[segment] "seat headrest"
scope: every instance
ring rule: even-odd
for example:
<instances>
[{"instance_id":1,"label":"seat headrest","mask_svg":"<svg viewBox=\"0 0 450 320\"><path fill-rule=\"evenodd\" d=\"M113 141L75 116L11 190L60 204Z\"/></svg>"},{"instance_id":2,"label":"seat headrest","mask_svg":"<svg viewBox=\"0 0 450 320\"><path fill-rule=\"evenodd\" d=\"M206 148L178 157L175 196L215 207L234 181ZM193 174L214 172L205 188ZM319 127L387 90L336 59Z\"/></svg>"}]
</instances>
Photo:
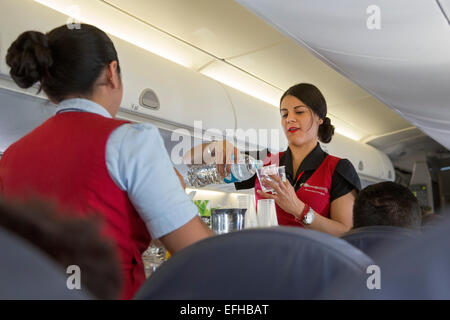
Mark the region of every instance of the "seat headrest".
<instances>
[{"instance_id":1,"label":"seat headrest","mask_svg":"<svg viewBox=\"0 0 450 320\"><path fill-rule=\"evenodd\" d=\"M382 238L387 237L385 238L394 237L412 237L420 234L420 230L417 230L405 228L389 226L370 226L366 227L362 227L353 229L340 237L347 240L349 239L366 238L373 238L378 237Z\"/></svg>"},{"instance_id":2,"label":"seat headrest","mask_svg":"<svg viewBox=\"0 0 450 320\"><path fill-rule=\"evenodd\" d=\"M442 223L448 219L448 213L434 213L432 214L428 214L422 217L422 229L427 230L430 228L434 228L439 226Z\"/></svg>"},{"instance_id":3,"label":"seat headrest","mask_svg":"<svg viewBox=\"0 0 450 320\"><path fill-rule=\"evenodd\" d=\"M371 226L367 227L363 227L354 229L340 237L345 240L362 251L376 261L379 254L386 246L392 243L394 244L398 244L404 241L409 241L413 238L418 236L421 234L420 230L416 230L404 228L388 226Z\"/></svg>"},{"instance_id":4,"label":"seat headrest","mask_svg":"<svg viewBox=\"0 0 450 320\"><path fill-rule=\"evenodd\" d=\"M450 216L442 219L440 225L426 231L419 237L415 237L399 244L395 243L386 244L384 249L377 259L381 267L381 288L377 290L369 290L356 287L352 284L346 284L346 280L336 281L334 286L330 288L330 294L335 297L347 299L450 299Z\"/></svg>"},{"instance_id":5,"label":"seat headrest","mask_svg":"<svg viewBox=\"0 0 450 320\"><path fill-rule=\"evenodd\" d=\"M179 252L159 267L143 286L136 296L136 299L290 299L303 299L326 298L327 285L337 277L344 277L358 282L363 276L365 282L367 266L373 263L366 255L342 240L320 232L290 227L277 227L264 229L252 229L235 232L205 239Z\"/></svg>"},{"instance_id":6,"label":"seat headrest","mask_svg":"<svg viewBox=\"0 0 450 320\"><path fill-rule=\"evenodd\" d=\"M55 299L62 300L70 300L89 299L90 297L86 292L78 290L69 290L67 286L67 280L69 276L47 256L29 243L0 227L0 251L2 256L0 260L0 299L37 300Z\"/></svg>"}]
</instances>

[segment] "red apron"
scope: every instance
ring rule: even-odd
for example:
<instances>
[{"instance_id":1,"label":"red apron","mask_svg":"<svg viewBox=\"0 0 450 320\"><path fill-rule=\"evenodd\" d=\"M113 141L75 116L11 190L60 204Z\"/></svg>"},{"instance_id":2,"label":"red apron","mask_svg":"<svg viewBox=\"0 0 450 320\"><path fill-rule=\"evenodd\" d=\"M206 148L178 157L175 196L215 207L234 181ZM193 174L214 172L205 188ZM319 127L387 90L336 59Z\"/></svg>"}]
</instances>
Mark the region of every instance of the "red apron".
<instances>
[{"instance_id":1,"label":"red apron","mask_svg":"<svg viewBox=\"0 0 450 320\"><path fill-rule=\"evenodd\" d=\"M296 193L297 197L303 202L308 205L317 213L324 217L329 218L330 204L330 193L333 173L340 159L331 155L327 155L325 159L312 175L299 189ZM281 226L290 226L303 227L303 224L299 223L292 214L286 212L276 204L278 223ZM279 165L279 159L285 154L283 153L272 155L270 153L264 161L264 165L274 164ZM259 180L257 177L255 184L255 193L256 205L258 200L265 198L258 194L257 190L261 190L261 185ZM298 177L297 181L302 177L303 173L302 171Z\"/></svg>"}]
</instances>

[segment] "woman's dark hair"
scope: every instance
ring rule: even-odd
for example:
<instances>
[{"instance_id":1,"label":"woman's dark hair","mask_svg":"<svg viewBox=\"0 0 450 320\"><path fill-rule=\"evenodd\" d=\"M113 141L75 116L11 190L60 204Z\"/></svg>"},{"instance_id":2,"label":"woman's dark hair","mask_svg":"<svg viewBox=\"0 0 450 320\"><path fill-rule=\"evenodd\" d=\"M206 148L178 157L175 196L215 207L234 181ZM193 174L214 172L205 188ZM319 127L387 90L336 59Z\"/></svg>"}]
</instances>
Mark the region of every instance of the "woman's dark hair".
<instances>
[{"instance_id":1,"label":"woman's dark hair","mask_svg":"<svg viewBox=\"0 0 450 320\"><path fill-rule=\"evenodd\" d=\"M280 100L280 105L285 96L293 96L300 100L304 103L316 114L323 120L323 124L319 125L318 134L319 140L324 143L329 143L331 140L334 133L335 127L331 123L330 118L326 117L327 113L327 107L326 102L324 97L320 91L317 87L311 84L305 83L301 83L293 86L288 89L282 96Z\"/></svg>"},{"instance_id":2,"label":"woman's dark hair","mask_svg":"<svg viewBox=\"0 0 450 320\"><path fill-rule=\"evenodd\" d=\"M103 223L99 215L88 217L80 217L75 214L57 211L54 206L40 200L35 200L25 203L15 201L0 199L0 227L5 229L19 236L35 246L61 266L64 272L69 265L78 265L83 273L81 278L82 288L87 288L89 292L99 299L118 299L122 285L119 257L118 256L113 241L102 236L102 229Z\"/></svg>"},{"instance_id":3,"label":"woman's dark hair","mask_svg":"<svg viewBox=\"0 0 450 320\"><path fill-rule=\"evenodd\" d=\"M90 96L93 92L94 84L104 69L113 61L118 61L117 53L111 40L105 32L91 25L81 24L80 29L70 29L65 25L52 30L46 34L35 31L28 31L21 34L12 44L7 52L6 61L10 68L10 75L20 88L28 88L40 81L40 88L54 101L59 102L71 95ZM118 70L120 75L120 66Z\"/></svg>"}]
</instances>

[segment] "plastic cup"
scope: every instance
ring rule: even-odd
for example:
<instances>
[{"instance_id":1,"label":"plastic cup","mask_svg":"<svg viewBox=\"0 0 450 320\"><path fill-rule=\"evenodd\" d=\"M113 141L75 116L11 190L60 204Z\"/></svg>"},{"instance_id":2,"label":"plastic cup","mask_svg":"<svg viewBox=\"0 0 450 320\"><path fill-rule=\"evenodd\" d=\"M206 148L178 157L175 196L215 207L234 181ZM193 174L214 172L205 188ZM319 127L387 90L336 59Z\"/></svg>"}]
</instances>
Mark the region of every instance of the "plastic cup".
<instances>
[{"instance_id":1,"label":"plastic cup","mask_svg":"<svg viewBox=\"0 0 450 320\"><path fill-rule=\"evenodd\" d=\"M287 180L286 179L285 166L281 166L279 167L275 165L270 165L257 169L257 176L260 182L261 188L263 192L268 193L275 193L274 189L267 185L264 185L263 180L264 179L266 179L270 181L274 181L273 180L270 176L271 175L276 175L280 177L283 182Z\"/></svg>"},{"instance_id":2,"label":"plastic cup","mask_svg":"<svg viewBox=\"0 0 450 320\"><path fill-rule=\"evenodd\" d=\"M278 224L276 212L275 201L272 199L260 199L262 200L258 200L257 213L258 219L258 227L267 227L278 226Z\"/></svg>"},{"instance_id":3,"label":"plastic cup","mask_svg":"<svg viewBox=\"0 0 450 320\"><path fill-rule=\"evenodd\" d=\"M255 199L254 195L249 195L248 208L248 209L245 215L245 222L244 224L245 228L257 228L258 226L258 220L255 203Z\"/></svg>"},{"instance_id":4,"label":"plastic cup","mask_svg":"<svg viewBox=\"0 0 450 320\"><path fill-rule=\"evenodd\" d=\"M285 166L282 166L278 167L278 175L284 183L286 181L286 177Z\"/></svg>"}]
</instances>

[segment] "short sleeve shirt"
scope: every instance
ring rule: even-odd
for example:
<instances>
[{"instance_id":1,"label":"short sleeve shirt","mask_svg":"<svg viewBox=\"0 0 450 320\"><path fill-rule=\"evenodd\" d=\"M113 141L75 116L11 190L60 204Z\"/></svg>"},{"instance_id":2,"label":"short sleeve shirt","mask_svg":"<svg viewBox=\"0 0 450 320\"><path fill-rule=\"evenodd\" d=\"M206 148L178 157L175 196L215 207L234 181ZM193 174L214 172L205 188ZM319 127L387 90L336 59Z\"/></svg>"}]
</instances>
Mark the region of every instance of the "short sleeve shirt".
<instances>
[{"instance_id":1,"label":"short sleeve shirt","mask_svg":"<svg viewBox=\"0 0 450 320\"><path fill-rule=\"evenodd\" d=\"M198 210L186 194L181 185L165 148L164 143L158 129L150 124L137 124L130 123L119 126L112 132L108 139L106 147L106 164L109 174L119 189L126 192L130 200L144 222L152 238L159 238L179 228L198 215ZM105 117L112 118L106 109L92 101L84 99L68 99L59 104L56 113L67 112L91 112Z\"/></svg>"},{"instance_id":2,"label":"short sleeve shirt","mask_svg":"<svg viewBox=\"0 0 450 320\"><path fill-rule=\"evenodd\" d=\"M308 154L300 165L296 173L293 172L293 160L291 150L288 148L280 158L280 166L285 166L286 177L297 192L300 189L301 185L307 181L326 158L328 154L322 150L319 143L309 154ZM353 190L359 191L361 188L360 180L355 169L350 161L346 159L341 159L337 165L332 178L332 182L330 194L330 202L331 202L347 194ZM253 177L247 180L235 183L236 190L249 189L254 188L256 180L256 174ZM246 152L255 158L263 161L268 154L268 149L263 149L265 150ZM301 172L304 172L300 179L297 178Z\"/></svg>"}]
</instances>

